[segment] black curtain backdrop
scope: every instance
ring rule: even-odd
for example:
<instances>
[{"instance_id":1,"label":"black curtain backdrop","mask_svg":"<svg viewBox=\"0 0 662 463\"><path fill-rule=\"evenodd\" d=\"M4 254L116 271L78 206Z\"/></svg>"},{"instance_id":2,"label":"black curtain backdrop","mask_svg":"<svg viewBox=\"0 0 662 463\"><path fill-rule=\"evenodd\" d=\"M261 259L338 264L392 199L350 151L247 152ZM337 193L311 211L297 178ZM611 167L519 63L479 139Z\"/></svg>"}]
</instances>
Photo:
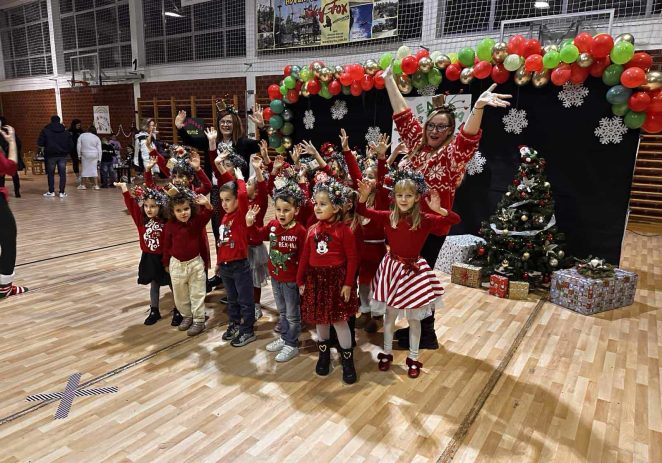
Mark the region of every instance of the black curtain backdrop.
<instances>
[{"instance_id":1,"label":"black curtain backdrop","mask_svg":"<svg viewBox=\"0 0 662 463\"><path fill-rule=\"evenodd\" d=\"M496 92L513 94L512 107L527 110L528 127L519 134L505 133L502 120L508 109L486 108L482 124L483 133L479 149L487 161L483 173L466 177L457 191L453 209L462 216L462 222L452 229L451 234L477 234L481 221L487 220L514 177L519 165L519 145L529 145L547 160L546 174L552 186L558 228L565 233L568 250L577 257L600 256L615 264L619 263L639 134L639 130L628 130L620 144L601 144L594 131L602 117L612 117L610 106L605 97L608 87L599 79L589 77L584 85L590 90L581 107L565 108L557 97L562 88L550 84L540 89L529 85L519 88L512 80L497 87ZM392 110L385 90L374 90L357 97L340 95L329 100L316 96L305 98L290 106L295 112L295 141L310 140L317 146L328 140L339 146L339 129L344 127L350 137L350 146L364 146L366 129L375 126L390 134L392 129ZM443 82L438 92L472 93L473 101L493 83L487 79L466 86L456 82ZM330 108L338 98L347 102L348 114L341 120L332 120ZM312 110L316 119L314 129L305 129L303 119L305 110Z\"/></svg>"}]
</instances>

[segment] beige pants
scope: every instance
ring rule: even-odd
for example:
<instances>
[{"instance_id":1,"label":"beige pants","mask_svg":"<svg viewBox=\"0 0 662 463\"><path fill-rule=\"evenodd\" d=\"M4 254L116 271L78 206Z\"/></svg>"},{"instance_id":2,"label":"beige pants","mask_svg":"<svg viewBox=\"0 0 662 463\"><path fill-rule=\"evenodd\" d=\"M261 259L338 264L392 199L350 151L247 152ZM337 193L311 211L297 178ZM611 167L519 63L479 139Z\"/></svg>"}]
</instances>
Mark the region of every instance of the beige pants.
<instances>
[{"instance_id":1,"label":"beige pants","mask_svg":"<svg viewBox=\"0 0 662 463\"><path fill-rule=\"evenodd\" d=\"M193 317L194 322L205 322L205 309L206 283L205 268L202 256L198 256L190 261L181 262L174 257L170 257L170 263L169 268L175 303L177 308L184 317Z\"/></svg>"}]
</instances>

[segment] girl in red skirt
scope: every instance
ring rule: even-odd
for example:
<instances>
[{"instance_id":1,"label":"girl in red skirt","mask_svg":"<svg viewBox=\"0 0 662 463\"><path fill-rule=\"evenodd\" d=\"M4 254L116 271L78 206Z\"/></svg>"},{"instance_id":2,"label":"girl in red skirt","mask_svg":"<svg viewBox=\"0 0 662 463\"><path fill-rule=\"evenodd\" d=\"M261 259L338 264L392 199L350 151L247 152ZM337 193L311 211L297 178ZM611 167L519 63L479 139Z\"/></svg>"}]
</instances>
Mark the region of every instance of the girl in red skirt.
<instances>
[{"instance_id":1,"label":"girl in red skirt","mask_svg":"<svg viewBox=\"0 0 662 463\"><path fill-rule=\"evenodd\" d=\"M359 184L359 204L357 208L358 213L382 225L390 246L390 251L383 258L372 284L374 307L385 309L384 322L384 352L378 355L380 371L388 370L393 359L392 350L393 333L397 316L406 317L409 323L409 355L406 360L409 376L415 378L419 376L422 365L418 360L418 352L421 330L421 320L430 315L444 292L440 282L424 258L420 256L421 249L429 234L443 233L444 227L460 222L458 215L441 207L439 195L435 192L425 201L434 214L420 212L420 199L428 190L422 174L412 171L398 171L393 177L395 203L391 211L380 211L366 208L365 204L371 190L369 183L363 180Z\"/></svg>"},{"instance_id":2,"label":"girl in red skirt","mask_svg":"<svg viewBox=\"0 0 662 463\"><path fill-rule=\"evenodd\" d=\"M315 217L319 221L308 230L297 274L297 282L302 296L301 307L302 321L310 323L315 323L319 340L318 344L319 356L315 371L318 375L325 376L329 373L330 359L330 326L334 325L340 347L341 361L343 369L343 381L348 384L356 383L357 378L353 360L353 351L350 331L347 320L358 311L358 302L355 285L358 260L354 237L350 227L341 220L346 191L344 186L334 180L330 179L316 185L313 191Z\"/></svg>"}]
</instances>

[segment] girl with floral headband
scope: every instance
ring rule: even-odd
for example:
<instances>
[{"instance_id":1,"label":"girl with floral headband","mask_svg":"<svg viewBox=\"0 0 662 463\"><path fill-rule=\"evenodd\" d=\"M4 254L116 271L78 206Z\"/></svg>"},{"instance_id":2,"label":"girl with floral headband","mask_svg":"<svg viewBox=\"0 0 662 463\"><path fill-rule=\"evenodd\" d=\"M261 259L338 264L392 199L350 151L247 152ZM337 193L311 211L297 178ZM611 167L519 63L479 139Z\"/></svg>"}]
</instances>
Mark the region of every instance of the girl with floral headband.
<instances>
[{"instance_id":1,"label":"girl with floral headband","mask_svg":"<svg viewBox=\"0 0 662 463\"><path fill-rule=\"evenodd\" d=\"M421 331L421 320L429 316L436 304L440 302L443 290L440 282L426 261L420 254L424 242L430 233L440 233L443 228L459 222L459 216L441 207L439 195L435 192L425 201L431 213L421 212L420 201L428 188L421 173L411 171L399 171L394 175L393 204L391 211L379 211L364 207L372 188L366 180L359 183L359 198L358 213L381 224L388 240L390 249L383 259L372 283L374 311L384 311L384 352L378 355L380 371L387 371L393 359L392 350L393 332L397 316L406 317L409 323L409 354L406 360L409 377L418 378L422 364L418 360L418 354Z\"/></svg>"},{"instance_id":2,"label":"girl with floral headband","mask_svg":"<svg viewBox=\"0 0 662 463\"><path fill-rule=\"evenodd\" d=\"M330 359L330 326L334 325L340 348L340 356L343 369L343 381L348 384L356 382L357 378L354 366L352 342L348 321L358 311L358 303L355 285L358 259L354 236L349 226L342 221L342 206L346 202L344 186L334 180L330 179L316 185L313 191L315 217L319 221L308 230L297 274L297 283L302 296L301 311L303 321L316 324L319 355L315 373L322 376L329 375Z\"/></svg>"}]
</instances>

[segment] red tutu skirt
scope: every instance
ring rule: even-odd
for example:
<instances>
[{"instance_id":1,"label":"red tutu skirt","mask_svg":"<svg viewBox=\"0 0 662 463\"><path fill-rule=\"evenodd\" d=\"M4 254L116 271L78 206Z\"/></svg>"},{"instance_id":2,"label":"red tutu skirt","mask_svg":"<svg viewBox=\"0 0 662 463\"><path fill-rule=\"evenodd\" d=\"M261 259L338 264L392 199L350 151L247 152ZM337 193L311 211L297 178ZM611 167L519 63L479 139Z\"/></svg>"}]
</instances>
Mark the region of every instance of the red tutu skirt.
<instances>
[{"instance_id":1,"label":"red tutu skirt","mask_svg":"<svg viewBox=\"0 0 662 463\"><path fill-rule=\"evenodd\" d=\"M306 323L323 324L330 324L341 321L345 321L357 313L359 305L356 288L352 288L349 301L345 302L341 296L341 290L345 280L346 268L344 265L336 267L310 267L306 273L305 288L301 301L301 311L302 321Z\"/></svg>"}]
</instances>

